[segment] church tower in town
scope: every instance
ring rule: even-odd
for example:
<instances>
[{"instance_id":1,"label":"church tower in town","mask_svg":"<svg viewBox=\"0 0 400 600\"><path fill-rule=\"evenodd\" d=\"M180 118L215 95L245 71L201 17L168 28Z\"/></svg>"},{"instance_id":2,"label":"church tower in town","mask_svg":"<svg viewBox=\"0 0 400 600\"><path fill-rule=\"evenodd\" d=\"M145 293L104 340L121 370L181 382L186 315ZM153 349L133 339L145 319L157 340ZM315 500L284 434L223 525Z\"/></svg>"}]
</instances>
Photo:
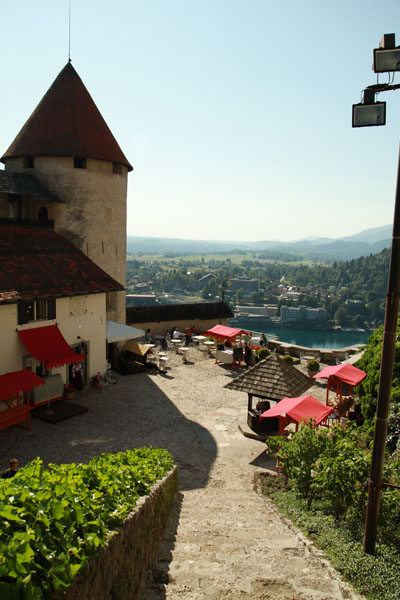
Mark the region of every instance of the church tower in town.
<instances>
[{"instance_id":1,"label":"church tower in town","mask_svg":"<svg viewBox=\"0 0 400 600\"><path fill-rule=\"evenodd\" d=\"M37 207L38 215L19 214L21 219L35 217L54 226L55 231L65 236L114 279L125 287L126 280L126 228L127 176L132 167L122 151L72 64L69 62L62 70L1 159L7 172L20 172L32 175L62 202L46 202ZM125 323L125 291L107 293L107 319ZM19 205L18 210L24 212L24 207Z\"/></svg>"}]
</instances>

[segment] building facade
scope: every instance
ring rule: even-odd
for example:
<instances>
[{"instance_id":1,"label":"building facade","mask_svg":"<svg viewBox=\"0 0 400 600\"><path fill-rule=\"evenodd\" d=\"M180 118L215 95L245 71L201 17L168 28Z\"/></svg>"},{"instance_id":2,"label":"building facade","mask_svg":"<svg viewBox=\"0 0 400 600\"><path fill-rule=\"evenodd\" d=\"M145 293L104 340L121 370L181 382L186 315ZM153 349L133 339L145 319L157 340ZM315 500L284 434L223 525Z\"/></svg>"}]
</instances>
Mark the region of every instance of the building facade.
<instances>
[{"instance_id":1,"label":"building facade","mask_svg":"<svg viewBox=\"0 0 400 600\"><path fill-rule=\"evenodd\" d=\"M14 140L1 158L7 174L27 174L45 187L58 201L44 201L34 207L25 203L23 196L18 200L20 207L17 217L41 218L53 223L54 230L67 238L93 261L124 287L126 282L126 217L127 175L132 168L119 146L75 69L69 61L60 73ZM122 291L107 294L107 314L109 319L125 324L125 295Z\"/></svg>"},{"instance_id":2,"label":"building facade","mask_svg":"<svg viewBox=\"0 0 400 600\"><path fill-rule=\"evenodd\" d=\"M0 321L3 343L0 349L0 374L28 368L41 373L49 382L52 377L64 383L68 382L71 363L83 360L85 385L96 372L104 373L107 366L107 350L114 350L115 340L130 339L131 331L110 334L113 325L125 325L126 241L126 212L127 174L133 170L70 61L62 70L1 159L5 166L0 172Z\"/></svg>"},{"instance_id":3,"label":"building facade","mask_svg":"<svg viewBox=\"0 0 400 600\"><path fill-rule=\"evenodd\" d=\"M321 308L309 308L303 305L296 307L290 307L283 305L280 312L281 318L281 324L288 326L296 326L305 325L308 327L325 327L327 320L327 313L325 309Z\"/></svg>"}]
</instances>

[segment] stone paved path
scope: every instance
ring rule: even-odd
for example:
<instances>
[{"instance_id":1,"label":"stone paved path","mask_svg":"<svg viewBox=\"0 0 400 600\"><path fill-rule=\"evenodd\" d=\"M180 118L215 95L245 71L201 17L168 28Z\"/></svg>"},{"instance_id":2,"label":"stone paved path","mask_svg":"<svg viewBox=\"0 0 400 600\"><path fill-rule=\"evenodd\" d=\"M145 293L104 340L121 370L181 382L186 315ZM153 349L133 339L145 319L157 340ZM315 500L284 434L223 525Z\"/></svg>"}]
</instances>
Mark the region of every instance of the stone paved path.
<instances>
[{"instance_id":1,"label":"stone paved path","mask_svg":"<svg viewBox=\"0 0 400 600\"><path fill-rule=\"evenodd\" d=\"M223 384L228 382L231 375L227 370L221 380L221 369L211 361L204 361L191 373L186 366L174 366L174 379L157 380L164 394L172 399L178 409L203 427L196 434L205 451L216 452L210 439L216 444L217 452L211 467L204 473L197 460L198 448L194 440L187 440L185 459L180 466L180 486L182 490L176 503L155 564L151 570L143 600L175 599L200 600L272 599L299 600L357 599L361 598L343 581L311 543L276 511L270 501L258 495L253 488L254 472L266 463L262 443L242 437L238 429L238 419L244 418L247 407L246 395L223 389ZM188 385L183 397L175 388L186 367ZM207 380L207 390L214 389L216 394L206 395L203 386L197 385ZM196 480L202 483L198 488L195 484ZM212 436L202 433L205 429Z\"/></svg>"},{"instance_id":2,"label":"stone paved path","mask_svg":"<svg viewBox=\"0 0 400 600\"><path fill-rule=\"evenodd\" d=\"M182 357L170 351L168 364L171 368L166 375L146 373L119 378L118 384L103 392L90 388L74 396L74 401L87 407L89 411L54 426L38 419L33 420L32 431L16 427L5 429L0 437L0 461L5 469L10 456L18 456L21 467L38 455L47 463L86 462L103 452L117 452L145 445L166 448L171 452L179 468L180 492L159 550L158 559L150 573L143 600L266 600L355 600L359 598L338 576L307 541L276 512L271 503L253 490L254 473L266 465L263 444L243 437L238 428L238 421L245 420L247 409L247 394L226 390L224 386L236 373L218 365L203 352L191 348L188 354L189 364L182 364ZM325 391L312 389L313 396L320 392L323 401Z\"/></svg>"}]
</instances>

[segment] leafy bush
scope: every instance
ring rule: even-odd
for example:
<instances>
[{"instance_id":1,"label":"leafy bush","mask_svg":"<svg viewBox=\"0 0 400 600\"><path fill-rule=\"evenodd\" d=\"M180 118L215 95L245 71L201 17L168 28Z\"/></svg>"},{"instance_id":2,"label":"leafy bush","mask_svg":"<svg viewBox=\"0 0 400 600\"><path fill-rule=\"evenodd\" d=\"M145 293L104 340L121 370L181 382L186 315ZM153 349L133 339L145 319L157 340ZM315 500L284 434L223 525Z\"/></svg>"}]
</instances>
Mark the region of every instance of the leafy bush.
<instances>
[{"instance_id":1,"label":"leafy bush","mask_svg":"<svg viewBox=\"0 0 400 600\"><path fill-rule=\"evenodd\" d=\"M326 445L326 436L315 429L315 423L311 422L307 424L301 424L298 432L292 435L291 439L288 440L275 437L271 437L266 440L267 451L275 453L279 462L279 468L287 480L291 483L301 496L308 499L310 504L312 499L311 489L312 477L312 473L316 460L318 459Z\"/></svg>"},{"instance_id":2,"label":"leafy bush","mask_svg":"<svg viewBox=\"0 0 400 600\"><path fill-rule=\"evenodd\" d=\"M268 349L266 348L261 348L256 351L256 352L260 360L261 360L267 357L270 353Z\"/></svg>"},{"instance_id":3,"label":"leafy bush","mask_svg":"<svg viewBox=\"0 0 400 600\"><path fill-rule=\"evenodd\" d=\"M293 365L294 360L292 356L288 354L286 355L284 355L282 360L288 364L291 365Z\"/></svg>"},{"instance_id":4,"label":"leafy bush","mask_svg":"<svg viewBox=\"0 0 400 600\"><path fill-rule=\"evenodd\" d=\"M369 476L372 455L369 449L368 436L353 423L338 424L328 430L315 427L313 421L300 425L299 431L293 435L291 441L273 437L266 440L267 451L276 455L279 461L279 470L285 476L286 480L299 496L307 500L309 509L315 499L323 500L325 510L331 512L336 518L343 517L350 519L356 518L364 520L368 489L367 484ZM398 489L384 487L381 500L380 521L382 527L386 528L392 540L396 536L400 545L400 506L398 502L400 493ZM396 454L386 461L383 480L394 485L400 485L400 453ZM393 528L397 528L397 534Z\"/></svg>"},{"instance_id":5,"label":"leafy bush","mask_svg":"<svg viewBox=\"0 0 400 600\"><path fill-rule=\"evenodd\" d=\"M61 597L77 573L81 571L91 557L98 555L117 526L135 506L137 498L148 493L151 485L166 474L173 466L172 457L166 450L143 448L113 455L104 454L91 460L89 464L50 465L46 470L38 457L11 479L1 480L0 491L0 516L2 520L2 528L0 534L0 598L45 599L52 597Z\"/></svg>"},{"instance_id":6,"label":"leafy bush","mask_svg":"<svg viewBox=\"0 0 400 600\"><path fill-rule=\"evenodd\" d=\"M308 361L307 366L307 367L309 371L317 373L320 369L320 365L318 361L316 359L312 359Z\"/></svg>"},{"instance_id":7,"label":"leafy bush","mask_svg":"<svg viewBox=\"0 0 400 600\"><path fill-rule=\"evenodd\" d=\"M336 519L347 513L353 513L364 518L368 490L367 485L370 471L371 459L371 453L366 447L364 438L355 424L341 425L339 424L331 428L329 432L325 435L326 443L321 454L313 465L311 489L319 497L323 498L335 515Z\"/></svg>"},{"instance_id":8,"label":"leafy bush","mask_svg":"<svg viewBox=\"0 0 400 600\"><path fill-rule=\"evenodd\" d=\"M368 340L368 343L362 357L356 364L357 367L363 370L367 373L367 377L358 385L357 390L362 403L362 413L365 419L365 427L372 433L373 426L376 410L376 404L378 395L383 336L383 327L379 327ZM395 345L391 398L392 415L396 413L396 409L400 409L400 318L397 325L397 339ZM398 440L395 440L393 445L395 446Z\"/></svg>"}]
</instances>

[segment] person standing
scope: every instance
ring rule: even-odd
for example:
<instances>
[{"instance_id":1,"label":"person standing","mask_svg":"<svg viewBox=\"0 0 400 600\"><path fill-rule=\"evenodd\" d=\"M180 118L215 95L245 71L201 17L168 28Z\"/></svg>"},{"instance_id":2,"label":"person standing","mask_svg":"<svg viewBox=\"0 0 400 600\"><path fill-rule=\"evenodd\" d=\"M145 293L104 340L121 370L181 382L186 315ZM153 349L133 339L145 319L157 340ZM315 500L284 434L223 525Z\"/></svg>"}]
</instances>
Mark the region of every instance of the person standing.
<instances>
[{"instance_id":1,"label":"person standing","mask_svg":"<svg viewBox=\"0 0 400 600\"><path fill-rule=\"evenodd\" d=\"M252 362L252 351L248 343L246 342L245 346L244 355L244 359L247 367L251 366Z\"/></svg>"},{"instance_id":2,"label":"person standing","mask_svg":"<svg viewBox=\"0 0 400 600\"><path fill-rule=\"evenodd\" d=\"M3 472L1 476L2 479L5 479L10 478L16 475L18 468L18 459L14 458L11 458L9 462L10 466L10 467Z\"/></svg>"}]
</instances>

